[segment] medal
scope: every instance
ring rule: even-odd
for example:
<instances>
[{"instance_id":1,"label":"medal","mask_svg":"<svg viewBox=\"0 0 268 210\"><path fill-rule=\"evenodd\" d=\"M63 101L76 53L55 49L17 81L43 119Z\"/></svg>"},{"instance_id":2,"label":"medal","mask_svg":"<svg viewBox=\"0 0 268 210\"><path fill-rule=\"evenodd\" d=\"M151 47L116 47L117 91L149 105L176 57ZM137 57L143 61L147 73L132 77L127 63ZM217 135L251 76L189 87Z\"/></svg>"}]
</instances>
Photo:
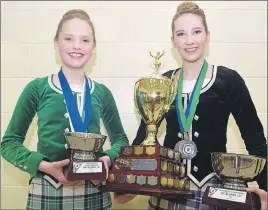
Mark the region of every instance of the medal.
<instances>
[{"instance_id":1,"label":"medal","mask_svg":"<svg viewBox=\"0 0 268 210\"><path fill-rule=\"evenodd\" d=\"M196 144L192 141L191 141L188 139L184 139L180 141L175 145L174 151L179 151L181 154L181 158L184 159L191 159L195 157L197 153L197 149Z\"/></svg>"},{"instance_id":2,"label":"medal","mask_svg":"<svg viewBox=\"0 0 268 210\"><path fill-rule=\"evenodd\" d=\"M180 152L183 159L191 159L195 157L197 152L197 148L195 143L193 141L189 140L189 135L188 133L190 129L196 109L201 90L206 74L208 68L208 64L206 60L204 60L204 62L195 85L188 104L187 108L185 112L181 102L182 98L183 78L183 68L181 68L181 69L178 82L178 93L176 97L176 107L180 129L183 134L183 139L176 144L174 150Z\"/></svg>"}]
</instances>

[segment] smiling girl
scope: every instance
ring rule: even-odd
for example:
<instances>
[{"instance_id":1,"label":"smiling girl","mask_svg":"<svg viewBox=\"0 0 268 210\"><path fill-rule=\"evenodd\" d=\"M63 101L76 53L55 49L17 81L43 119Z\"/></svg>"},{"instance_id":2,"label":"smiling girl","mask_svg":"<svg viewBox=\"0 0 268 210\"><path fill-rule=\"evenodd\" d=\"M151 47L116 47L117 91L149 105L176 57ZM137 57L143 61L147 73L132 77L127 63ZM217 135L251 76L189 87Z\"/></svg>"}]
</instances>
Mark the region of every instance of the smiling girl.
<instances>
[{"instance_id":1,"label":"smiling girl","mask_svg":"<svg viewBox=\"0 0 268 210\"><path fill-rule=\"evenodd\" d=\"M211 160L211 152L227 152L227 126L230 114L234 117L239 128L249 154L267 158L267 145L262 125L259 119L253 102L244 80L236 71L224 66L218 66L208 63L205 57L205 50L210 40L210 35L204 11L196 4L192 2L184 2L179 5L175 14L172 20L172 41L183 61L182 67L175 70L169 71L163 74L170 78L178 77L178 94L171 107L164 117L167 123L166 130L166 134L163 145L165 147L178 150L183 147L183 143L187 142L186 153L187 175L190 180L190 190L194 192L196 196L195 199L187 199L181 198L170 200L158 197L151 197L149 201L149 209L155 209L159 210L168 209L192 209L213 210L218 208L215 206L202 204L203 193L208 186L218 187L220 183L213 170ZM146 126L143 120L142 121L132 145L138 145L142 143L146 135ZM257 179L259 187L267 191L267 161L264 169ZM133 196L124 196L120 202L125 202L133 198Z\"/></svg>"},{"instance_id":2,"label":"smiling girl","mask_svg":"<svg viewBox=\"0 0 268 210\"><path fill-rule=\"evenodd\" d=\"M86 76L84 71L85 67L92 55L93 50L96 46L95 29L87 13L81 10L72 10L65 13L59 24L54 40L55 49L60 56L62 61L62 65L58 72L49 76L35 79L26 85L19 98L1 144L1 155L9 162L23 171L29 173L31 177L27 206L27 210L67 210L71 209L78 210L103 210L110 209L111 205L111 200L109 192L100 192L97 187L96 182L88 180L84 181L68 181L63 174L63 167L69 163L70 151L65 148L66 143L64 133L76 130L77 126L71 115L71 110L67 107L68 101L64 93L69 88L71 92L71 98L75 98L75 103L81 118L84 118L85 132L100 134L100 119L102 119L111 142L111 149L104 151L102 150L97 154L104 163L106 169L111 166L113 159L117 156L121 145L129 145L128 140L121 123L116 104L111 91L104 85L92 80ZM30 151L22 145L26 134L35 114L37 114L38 120L38 140L37 151Z\"/></svg>"}]
</instances>

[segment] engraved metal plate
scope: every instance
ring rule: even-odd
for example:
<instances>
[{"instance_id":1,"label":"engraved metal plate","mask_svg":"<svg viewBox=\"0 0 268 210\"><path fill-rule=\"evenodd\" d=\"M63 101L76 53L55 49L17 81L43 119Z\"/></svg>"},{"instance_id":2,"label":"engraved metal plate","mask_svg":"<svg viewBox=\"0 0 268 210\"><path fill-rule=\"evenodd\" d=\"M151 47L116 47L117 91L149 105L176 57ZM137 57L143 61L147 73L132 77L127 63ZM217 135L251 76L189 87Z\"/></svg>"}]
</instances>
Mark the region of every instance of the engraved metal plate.
<instances>
[{"instance_id":1,"label":"engraved metal plate","mask_svg":"<svg viewBox=\"0 0 268 210\"><path fill-rule=\"evenodd\" d=\"M180 167L180 175L183 176L185 175L185 166L183 165L181 166Z\"/></svg>"},{"instance_id":2,"label":"engraved metal plate","mask_svg":"<svg viewBox=\"0 0 268 210\"><path fill-rule=\"evenodd\" d=\"M123 153L124 155L128 155L132 154L132 147L126 147L124 148L123 149Z\"/></svg>"},{"instance_id":3,"label":"engraved metal plate","mask_svg":"<svg viewBox=\"0 0 268 210\"><path fill-rule=\"evenodd\" d=\"M180 153L179 152L175 152L175 160L180 161Z\"/></svg>"},{"instance_id":4,"label":"engraved metal plate","mask_svg":"<svg viewBox=\"0 0 268 210\"><path fill-rule=\"evenodd\" d=\"M132 170L136 170L149 171L155 171L157 168L157 161L154 159L132 159L134 160L129 160L131 161L130 164Z\"/></svg>"},{"instance_id":5,"label":"engraved metal plate","mask_svg":"<svg viewBox=\"0 0 268 210\"><path fill-rule=\"evenodd\" d=\"M175 165L174 168L176 170L174 171L178 173L180 170L180 166L179 165Z\"/></svg>"},{"instance_id":6,"label":"engraved metal plate","mask_svg":"<svg viewBox=\"0 0 268 210\"><path fill-rule=\"evenodd\" d=\"M186 179L188 180L185 180L185 189L190 189L190 180Z\"/></svg>"},{"instance_id":7,"label":"engraved metal plate","mask_svg":"<svg viewBox=\"0 0 268 210\"><path fill-rule=\"evenodd\" d=\"M210 187L208 195L208 197L218 199L227 200L237 202L244 203L246 202L247 192L245 191L241 191L228 189L218 188Z\"/></svg>"},{"instance_id":8,"label":"engraved metal plate","mask_svg":"<svg viewBox=\"0 0 268 210\"><path fill-rule=\"evenodd\" d=\"M174 167L173 163L170 163L169 161L168 166L168 170L169 172L173 172Z\"/></svg>"},{"instance_id":9,"label":"engraved metal plate","mask_svg":"<svg viewBox=\"0 0 268 210\"><path fill-rule=\"evenodd\" d=\"M157 183L158 177L151 176L149 177L148 178L148 184L152 186L157 185Z\"/></svg>"},{"instance_id":10,"label":"engraved metal plate","mask_svg":"<svg viewBox=\"0 0 268 210\"><path fill-rule=\"evenodd\" d=\"M167 155L167 148L165 148L161 147L161 155L164 157L168 156Z\"/></svg>"},{"instance_id":11,"label":"engraved metal plate","mask_svg":"<svg viewBox=\"0 0 268 210\"><path fill-rule=\"evenodd\" d=\"M134 147L134 154L139 155L143 154L143 147Z\"/></svg>"},{"instance_id":12,"label":"engraved metal plate","mask_svg":"<svg viewBox=\"0 0 268 210\"><path fill-rule=\"evenodd\" d=\"M127 170L131 170L130 161L128 159L118 158L115 160L115 169Z\"/></svg>"},{"instance_id":13,"label":"engraved metal plate","mask_svg":"<svg viewBox=\"0 0 268 210\"><path fill-rule=\"evenodd\" d=\"M118 183L125 183L126 176L124 175L117 175L116 178Z\"/></svg>"},{"instance_id":14,"label":"engraved metal plate","mask_svg":"<svg viewBox=\"0 0 268 210\"><path fill-rule=\"evenodd\" d=\"M174 157L174 152L173 151L169 149L168 152L168 157L173 159Z\"/></svg>"},{"instance_id":15,"label":"engraved metal plate","mask_svg":"<svg viewBox=\"0 0 268 210\"><path fill-rule=\"evenodd\" d=\"M174 186L174 179L170 178L168 178L168 187L170 187L170 188Z\"/></svg>"},{"instance_id":16,"label":"engraved metal plate","mask_svg":"<svg viewBox=\"0 0 268 210\"><path fill-rule=\"evenodd\" d=\"M136 180L137 184L144 185L146 182L146 176L144 176L140 175L142 176L137 176L137 182Z\"/></svg>"},{"instance_id":17,"label":"engraved metal plate","mask_svg":"<svg viewBox=\"0 0 268 210\"><path fill-rule=\"evenodd\" d=\"M176 179L174 181L174 186L175 188L179 188L179 181L180 180Z\"/></svg>"},{"instance_id":18,"label":"engraved metal plate","mask_svg":"<svg viewBox=\"0 0 268 210\"><path fill-rule=\"evenodd\" d=\"M102 162L73 162L73 173L98 173L102 172Z\"/></svg>"},{"instance_id":19,"label":"engraved metal plate","mask_svg":"<svg viewBox=\"0 0 268 210\"><path fill-rule=\"evenodd\" d=\"M126 180L126 182L131 184L135 183L136 179L136 176L134 175L127 175Z\"/></svg>"},{"instance_id":20,"label":"engraved metal plate","mask_svg":"<svg viewBox=\"0 0 268 210\"><path fill-rule=\"evenodd\" d=\"M118 171L118 169L124 170L128 170L147 171L155 171L157 168L157 161L154 159L139 159L117 158L115 162L115 167Z\"/></svg>"},{"instance_id":21,"label":"engraved metal plate","mask_svg":"<svg viewBox=\"0 0 268 210\"><path fill-rule=\"evenodd\" d=\"M166 171L167 169L167 161L165 160L166 161L161 161L161 167L162 171Z\"/></svg>"},{"instance_id":22,"label":"engraved metal plate","mask_svg":"<svg viewBox=\"0 0 268 210\"><path fill-rule=\"evenodd\" d=\"M160 147L160 156L163 156L163 149L164 148Z\"/></svg>"},{"instance_id":23,"label":"engraved metal plate","mask_svg":"<svg viewBox=\"0 0 268 210\"><path fill-rule=\"evenodd\" d=\"M163 176L161 178L161 184L163 187L167 186L167 178Z\"/></svg>"},{"instance_id":24,"label":"engraved metal plate","mask_svg":"<svg viewBox=\"0 0 268 210\"><path fill-rule=\"evenodd\" d=\"M146 150L146 154L151 155L155 154L155 147L153 146L149 146L151 147L146 147L145 150Z\"/></svg>"},{"instance_id":25,"label":"engraved metal plate","mask_svg":"<svg viewBox=\"0 0 268 210\"><path fill-rule=\"evenodd\" d=\"M179 188L183 188L185 183L184 179L180 179L178 182Z\"/></svg>"}]
</instances>

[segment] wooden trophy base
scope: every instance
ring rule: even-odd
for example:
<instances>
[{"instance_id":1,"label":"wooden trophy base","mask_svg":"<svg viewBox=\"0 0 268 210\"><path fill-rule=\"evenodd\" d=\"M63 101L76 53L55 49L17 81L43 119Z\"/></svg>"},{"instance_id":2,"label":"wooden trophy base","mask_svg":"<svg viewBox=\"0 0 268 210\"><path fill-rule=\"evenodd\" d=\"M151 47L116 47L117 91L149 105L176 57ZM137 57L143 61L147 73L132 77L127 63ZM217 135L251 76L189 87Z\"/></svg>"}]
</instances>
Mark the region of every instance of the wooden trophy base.
<instances>
[{"instance_id":1,"label":"wooden trophy base","mask_svg":"<svg viewBox=\"0 0 268 210\"><path fill-rule=\"evenodd\" d=\"M138 190L137 190L130 188L123 188L104 185L102 185L98 188L102 191L114 192L116 195L131 194L141 195L152 196L160 197L168 199L175 199L179 197L179 196L182 197L186 198L193 199L195 198L195 194L193 192L189 191L183 191L185 190L179 191L172 190L158 189L154 189L142 188L142 187Z\"/></svg>"},{"instance_id":2,"label":"wooden trophy base","mask_svg":"<svg viewBox=\"0 0 268 210\"><path fill-rule=\"evenodd\" d=\"M106 170L103 162L99 160L92 160L80 161L82 160L76 161L70 160L70 162L63 170L63 172L67 180L73 181L80 180L102 180L102 181L106 180Z\"/></svg>"},{"instance_id":3,"label":"wooden trophy base","mask_svg":"<svg viewBox=\"0 0 268 210\"><path fill-rule=\"evenodd\" d=\"M195 198L195 194L190 191L190 181L186 175L187 169L181 158L180 153L171 149L162 147L161 145L136 145L134 146L121 146L119 157L115 158L113 166L109 173L108 178L105 184L99 187L100 191L105 191L117 193L117 195L130 194L164 197L165 199L175 201L180 197Z\"/></svg>"},{"instance_id":4,"label":"wooden trophy base","mask_svg":"<svg viewBox=\"0 0 268 210\"><path fill-rule=\"evenodd\" d=\"M214 205L224 209L225 208L229 209L242 210L259 210L261 209L261 205L259 197L255 193L240 191L225 188L221 188L207 187L202 199L202 203L207 204ZM218 194L214 193L213 195L209 195L210 190L215 191L216 188ZM225 193L223 192L227 192L228 189L228 194L230 194L230 196L226 196ZM220 193L218 193L220 189ZM219 194L222 192L223 194ZM236 201L239 200L240 202ZM244 197L243 199L241 198Z\"/></svg>"}]
</instances>

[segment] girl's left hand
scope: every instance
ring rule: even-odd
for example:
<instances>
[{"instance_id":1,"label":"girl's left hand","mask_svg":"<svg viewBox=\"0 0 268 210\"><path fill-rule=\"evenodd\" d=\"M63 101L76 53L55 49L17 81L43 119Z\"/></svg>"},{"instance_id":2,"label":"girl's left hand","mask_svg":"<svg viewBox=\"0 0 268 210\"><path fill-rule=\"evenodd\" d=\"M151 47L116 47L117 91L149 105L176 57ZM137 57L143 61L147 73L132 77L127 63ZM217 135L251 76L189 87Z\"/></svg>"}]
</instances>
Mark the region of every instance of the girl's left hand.
<instances>
[{"instance_id":1,"label":"girl's left hand","mask_svg":"<svg viewBox=\"0 0 268 210\"><path fill-rule=\"evenodd\" d=\"M106 155L107 156L103 156L99 158L102 162L103 161L104 166L106 171L106 180L108 177L109 172L109 168L111 164L111 162L110 157ZM91 180L92 183L96 185L98 185L103 181L101 180Z\"/></svg>"},{"instance_id":2,"label":"girl's left hand","mask_svg":"<svg viewBox=\"0 0 268 210\"><path fill-rule=\"evenodd\" d=\"M267 192L265 190L255 187L248 187L247 190L249 192L251 192L255 193L259 196L261 204L261 210L266 210L267 208Z\"/></svg>"}]
</instances>

